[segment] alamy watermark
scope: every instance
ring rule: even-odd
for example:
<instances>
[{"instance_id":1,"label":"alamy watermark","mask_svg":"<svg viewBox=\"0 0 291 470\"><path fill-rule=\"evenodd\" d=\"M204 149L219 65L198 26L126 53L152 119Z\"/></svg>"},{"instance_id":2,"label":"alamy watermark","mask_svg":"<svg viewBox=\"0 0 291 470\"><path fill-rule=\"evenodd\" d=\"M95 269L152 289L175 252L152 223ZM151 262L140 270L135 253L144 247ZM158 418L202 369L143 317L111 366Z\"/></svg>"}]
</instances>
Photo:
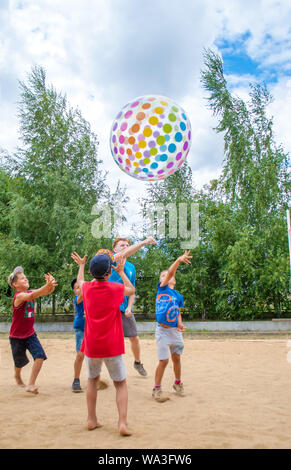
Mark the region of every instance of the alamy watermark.
<instances>
[{"instance_id":1,"label":"alamy watermark","mask_svg":"<svg viewBox=\"0 0 291 470\"><path fill-rule=\"evenodd\" d=\"M199 203L182 203L155 204L149 203L143 208L140 224L145 237L152 236L157 239L180 239L180 248L186 250L193 249L199 245ZM91 228L91 232L94 238L111 238L114 233L118 233L117 228L125 221L120 208L109 204L94 204L91 214L98 216L93 222Z\"/></svg>"}]
</instances>

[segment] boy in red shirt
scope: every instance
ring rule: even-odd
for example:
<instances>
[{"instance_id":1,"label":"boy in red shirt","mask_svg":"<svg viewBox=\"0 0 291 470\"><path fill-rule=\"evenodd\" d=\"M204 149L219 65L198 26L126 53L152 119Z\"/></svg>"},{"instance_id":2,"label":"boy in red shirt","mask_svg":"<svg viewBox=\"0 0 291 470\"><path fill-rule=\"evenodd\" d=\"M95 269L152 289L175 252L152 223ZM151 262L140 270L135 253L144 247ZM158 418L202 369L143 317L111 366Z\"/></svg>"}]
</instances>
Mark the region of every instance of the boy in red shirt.
<instances>
[{"instance_id":1,"label":"boy in red shirt","mask_svg":"<svg viewBox=\"0 0 291 470\"><path fill-rule=\"evenodd\" d=\"M86 263L87 255L82 258L75 252L71 256L79 266L79 270L77 279L83 294L84 307L86 315L84 338L81 349L85 356L88 375L87 393L88 423L88 429L92 430L100 426L96 414L97 388L103 361L106 366L116 389L116 401L119 417L118 425L119 433L123 436L131 435L127 427L127 416L128 394L126 379L126 371L122 355L125 353L123 329L120 308L125 296L133 295L136 290L124 273L125 259L121 258L114 269L118 272L124 284L107 282L112 270L113 256L106 253L97 253L90 261L90 270L93 280L89 282L84 282L84 268Z\"/></svg>"},{"instance_id":2,"label":"boy in red shirt","mask_svg":"<svg viewBox=\"0 0 291 470\"><path fill-rule=\"evenodd\" d=\"M30 378L27 386L26 391L37 394L39 389L34 385L46 356L44 351L37 337L34 327L34 300L41 296L47 295L53 292L57 284L52 275L48 274L45 275L46 284L40 288L35 290L29 290L29 281L25 275L22 266L17 266L8 278L8 283L16 292L13 298L12 306L13 312L13 316L9 336L15 368L15 377L17 384L23 387L25 386L21 377L21 370L29 361L26 354L26 349L30 352L34 360Z\"/></svg>"}]
</instances>

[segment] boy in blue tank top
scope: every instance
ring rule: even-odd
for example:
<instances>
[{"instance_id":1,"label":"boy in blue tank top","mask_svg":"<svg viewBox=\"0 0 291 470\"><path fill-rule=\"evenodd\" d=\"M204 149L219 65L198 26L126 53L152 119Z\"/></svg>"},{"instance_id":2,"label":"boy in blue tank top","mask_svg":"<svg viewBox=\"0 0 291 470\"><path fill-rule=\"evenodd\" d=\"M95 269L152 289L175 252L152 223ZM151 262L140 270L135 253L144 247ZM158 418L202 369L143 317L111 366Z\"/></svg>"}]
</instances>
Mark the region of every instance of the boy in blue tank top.
<instances>
[{"instance_id":1,"label":"boy in blue tank top","mask_svg":"<svg viewBox=\"0 0 291 470\"><path fill-rule=\"evenodd\" d=\"M164 402L170 398L163 396L161 388L161 384L164 373L169 361L169 351L170 351L175 376L175 380L173 387L177 394L183 395L183 385L181 381L181 355L183 351L184 345L182 334L186 329L183 325L181 315L181 309L184 305L183 297L179 292L174 289L176 283L175 274L181 262L191 264L190 259L193 257L189 255L191 251L185 251L185 253L181 256L172 264L168 270L162 271L158 287L155 306L157 323L155 336L156 338L159 363L156 369L155 376L155 385L153 389L152 396L157 402Z\"/></svg>"}]
</instances>

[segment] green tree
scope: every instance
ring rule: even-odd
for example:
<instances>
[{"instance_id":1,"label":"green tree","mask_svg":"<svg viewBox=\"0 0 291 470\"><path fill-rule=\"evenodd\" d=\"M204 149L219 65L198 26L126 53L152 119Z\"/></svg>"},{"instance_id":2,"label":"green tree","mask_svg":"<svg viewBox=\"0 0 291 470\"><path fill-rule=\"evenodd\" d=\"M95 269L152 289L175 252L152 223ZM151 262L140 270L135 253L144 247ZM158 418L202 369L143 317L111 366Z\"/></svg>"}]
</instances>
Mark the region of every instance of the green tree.
<instances>
[{"instance_id":1,"label":"green tree","mask_svg":"<svg viewBox=\"0 0 291 470\"><path fill-rule=\"evenodd\" d=\"M231 219L233 234L227 245L220 248L218 256L220 267L220 282L217 288L218 312L229 312L229 316L250 316L261 315L272 306L279 314L288 308L287 296L288 276L288 253L285 216L291 187L288 156L281 147L276 145L273 134L273 121L267 115L267 108L272 99L266 87L258 84L250 84L250 100L247 104L241 99L232 95L228 88L223 71L223 63L220 57L209 49L205 54L205 67L201 74L202 84L209 94L208 100L210 108L220 121L215 131L224 133L225 157L222 174L218 184L225 201L229 204L233 212Z\"/></svg>"},{"instance_id":2,"label":"green tree","mask_svg":"<svg viewBox=\"0 0 291 470\"><path fill-rule=\"evenodd\" d=\"M32 280L31 284L43 282L42 277L44 272L50 271L58 278L59 286L56 292L60 301L65 301L71 293L70 288L70 277L72 270L70 254L74 250L92 253L97 243L91 233L91 224L94 217L91 213L93 205L99 200L111 195L105 181L105 174L101 169L101 161L97 158L98 142L96 135L92 132L89 124L82 116L79 110L72 109L68 104L66 97L55 91L53 87L46 84L46 77L44 69L38 66L32 68L26 83L20 82L21 97L19 104L20 132L22 145L10 161L9 165L14 178L13 195L9 201L10 237L15 247L20 243L26 255L22 262ZM28 255L30 249L41 254L32 260ZM10 263L10 270L14 266ZM18 255L15 259L20 260Z\"/></svg>"}]
</instances>

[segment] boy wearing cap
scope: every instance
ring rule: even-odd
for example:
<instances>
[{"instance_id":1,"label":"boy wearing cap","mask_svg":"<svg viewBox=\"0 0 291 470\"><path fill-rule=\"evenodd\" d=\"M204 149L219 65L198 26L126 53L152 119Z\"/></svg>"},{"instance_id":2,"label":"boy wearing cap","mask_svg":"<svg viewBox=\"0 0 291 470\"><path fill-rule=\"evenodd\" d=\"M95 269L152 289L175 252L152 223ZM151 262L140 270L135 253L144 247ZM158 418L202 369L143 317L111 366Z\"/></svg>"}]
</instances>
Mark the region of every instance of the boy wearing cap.
<instances>
[{"instance_id":1,"label":"boy wearing cap","mask_svg":"<svg viewBox=\"0 0 291 470\"><path fill-rule=\"evenodd\" d=\"M76 348L76 355L74 363L74 379L72 385L72 391L75 393L83 392L80 383L80 376L84 358L84 355L81 349L82 342L84 337L85 321L85 315L83 299L82 292L79 284L76 278L72 280L71 285L75 295L74 302L74 308L76 313L74 318L73 327L75 332ZM102 390L107 388L107 383L100 380L98 384L98 389Z\"/></svg>"},{"instance_id":2,"label":"boy wearing cap","mask_svg":"<svg viewBox=\"0 0 291 470\"><path fill-rule=\"evenodd\" d=\"M124 266L125 260L121 259L117 261L116 269L124 284L107 282L112 270L113 255L105 253L97 253L90 261L90 272L93 278L91 282L84 282L84 269L87 257L81 258L75 251L71 256L79 266L79 270L77 278L83 293L83 299L86 317L84 338L81 349L84 354L88 375L87 393L88 423L88 429L92 430L101 426L96 416L97 387L100 376L102 364L104 362L116 389L116 402L119 416L118 427L120 435L127 436L131 434L127 427L127 414L128 394L126 380L126 371L122 355L125 353L125 349L120 307L125 295L129 296L134 294L135 288L124 273Z\"/></svg>"},{"instance_id":3,"label":"boy wearing cap","mask_svg":"<svg viewBox=\"0 0 291 470\"><path fill-rule=\"evenodd\" d=\"M135 317L132 311L135 296L133 295L127 297L126 295L123 302L120 306L122 321L123 325L124 337L129 338L131 348L134 358L134 367L140 375L147 376L147 373L141 361L141 351L136 322ZM152 244L156 244L154 237L149 237L139 243L131 245L130 239L119 237L114 240L113 245L114 258L118 259L119 254L127 258L135 253L143 247ZM124 270L131 283L135 286L136 276L136 271L135 266L126 259ZM122 280L116 271L113 271L109 279L110 282L122 283Z\"/></svg>"},{"instance_id":4,"label":"boy wearing cap","mask_svg":"<svg viewBox=\"0 0 291 470\"><path fill-rule=\"evenodd\" d=\"M34 327L34 315L35 299L42 296L47 295L52 293L57 285L56 281L51 274L44 275L46 283L41 288L34 290L29 290L29 281L25 275L22 267L18 265L8 279L8 284L16 291L13 298L12 304L13 316L9 336L15 368L15 377L17 384L23 387L25 386L21 377L21 370L29 361L26 353L27 349L32 355L34 362L28 384L26 387L26 391L37 394L39 389L34 385L40 371L44 360L46 360L46 355L37 337Z\"/></svg>"}]
</instances>

